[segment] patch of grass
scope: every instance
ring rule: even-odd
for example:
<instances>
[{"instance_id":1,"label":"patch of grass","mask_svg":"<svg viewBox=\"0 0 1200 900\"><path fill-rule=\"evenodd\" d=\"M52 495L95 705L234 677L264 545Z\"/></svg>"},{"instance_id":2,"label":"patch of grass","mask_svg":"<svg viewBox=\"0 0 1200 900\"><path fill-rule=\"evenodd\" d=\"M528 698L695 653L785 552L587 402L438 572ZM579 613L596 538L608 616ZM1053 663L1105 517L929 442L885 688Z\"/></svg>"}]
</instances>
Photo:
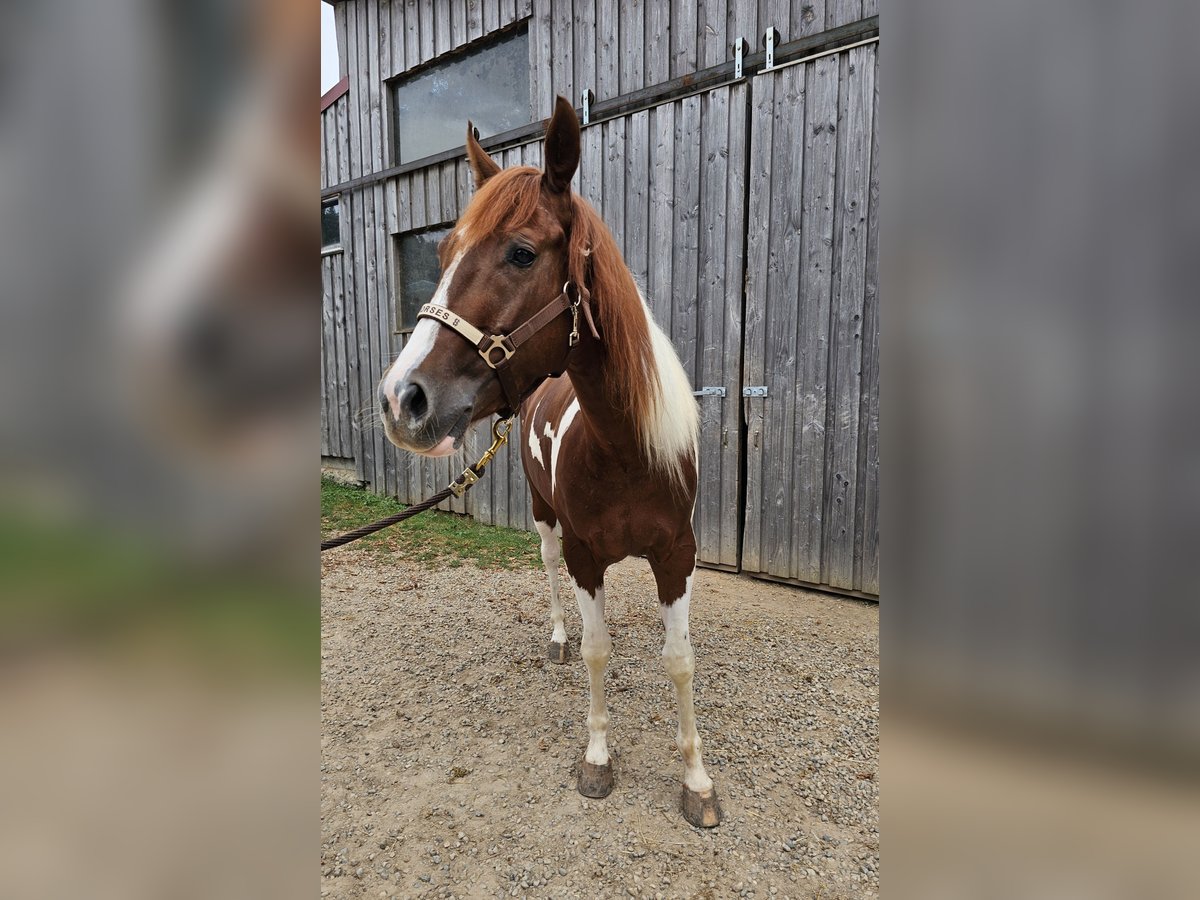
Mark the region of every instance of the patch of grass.
<instances>
[{"instance_id":1,"label":"patch of grass","mask_svg":"<svg viewBox=\"0 0 1200 900\"><path fill-rule=\"evenodd\" d=\"M530 533L504 527L481 524L468 517L433 509L362 539L355 546L389 556L397 556L421 563L454 566L470 561L481 567L511 569L540 568L539 538ZM394 499L375 495L362 488L322 478L321 493L322 537L329 537L402 511L406 506Z\"/></svg>"}]
</instances>

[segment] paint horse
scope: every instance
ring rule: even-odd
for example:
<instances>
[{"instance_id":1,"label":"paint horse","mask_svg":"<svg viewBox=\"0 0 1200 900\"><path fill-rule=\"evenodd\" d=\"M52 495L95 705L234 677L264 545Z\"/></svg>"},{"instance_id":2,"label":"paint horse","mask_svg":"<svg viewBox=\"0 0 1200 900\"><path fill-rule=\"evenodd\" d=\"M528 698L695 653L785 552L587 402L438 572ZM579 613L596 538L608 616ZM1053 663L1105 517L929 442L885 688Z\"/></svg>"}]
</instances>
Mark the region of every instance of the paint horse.
<instances>
[{"instance_id":1,"label":"paint horse","mask_svg":"<svg viewBox=\"0 0 1200 900\"><path fill-rule=\"evenodd\" d=\"M593 208L569 188L580 158L580 126L570 102L559 96L545 136L544 171L529 167L500 168L479 145L468 122L467 151L477 190L464 214L438 249L443 273L432 301L422 308L410 340L379 385L384 433L399 447L428 456L445 456L458 449L470 424L494 414L521 413L522 455L551 591L551 660L566 662L567 641L559 595L559 543L583 622L581 650L590 678L589 741L577 780L581 794L604 798L613 787L604 681L612 645L605 621L604 571L627 556L647 557L655 576L665 632L662 660L676 691L679 724L676 741L686 767L682 796L683 816L695 826L715 827L721 815L713 783L704 768L693 703L694 655L687 628L697 548L691 522L695 502L698 414L689 381L669 341L654 321L611 235Z\"/></svg>"}]
</instances>

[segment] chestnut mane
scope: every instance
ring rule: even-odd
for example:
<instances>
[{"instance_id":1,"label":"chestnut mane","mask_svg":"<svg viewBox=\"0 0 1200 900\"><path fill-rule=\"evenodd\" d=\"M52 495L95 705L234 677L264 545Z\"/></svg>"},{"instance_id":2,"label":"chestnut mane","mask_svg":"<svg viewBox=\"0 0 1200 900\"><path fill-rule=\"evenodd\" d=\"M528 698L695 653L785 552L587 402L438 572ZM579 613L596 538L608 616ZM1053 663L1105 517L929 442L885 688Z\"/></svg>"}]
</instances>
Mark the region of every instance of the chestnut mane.
<instances>
[{"instance_id":1,"label":"chestnut mane","mask_svg":"<svg viewBox=\"0 0 1200 900\"><path fill-rule=\"evenodd\" d=\"M652 467L664 473L682 487L684 459L695 459L698 428L698 412L687 377L669 340L653 319L609 229L589 203L573 193L568 257L569 279L588 288L607 358L606 372L618 404L630 412L640 449ZM519 229L532 223L542 199L542 173L537 168L523 166L504 169L485 181L474 196L443 249L449 259L460 241L472 245L491 233Z\"/></svg>"}]
</instances>

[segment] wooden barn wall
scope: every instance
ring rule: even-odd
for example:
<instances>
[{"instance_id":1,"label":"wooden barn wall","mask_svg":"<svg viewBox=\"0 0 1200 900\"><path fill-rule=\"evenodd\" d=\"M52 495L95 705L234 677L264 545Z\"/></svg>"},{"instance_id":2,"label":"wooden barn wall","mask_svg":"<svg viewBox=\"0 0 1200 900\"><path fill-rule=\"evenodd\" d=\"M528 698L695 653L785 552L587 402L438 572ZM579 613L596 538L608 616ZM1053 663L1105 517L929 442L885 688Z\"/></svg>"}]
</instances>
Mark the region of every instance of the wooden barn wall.
<instances>
[{"instance_id":1,"label":"wooden barn wall","mask_svg":"<svg viewBox=\"0 0 1200 900\"><path fill-rule=\"evenodd\" d=\"M752 85L750 184L746 301L745 383L767 387L767 397L747 399L746 494L742 567L746 571L874 595L878 595L878 160L875 115L877 103L877 46L867 45L757 76Z\"/></svg>"},{"instance_id":2,"label":"wooden barn wall","mask_svg":"<svg viewBox=\"0 0 1200 900\"><path fill-rule=\"evenodd\" d=\"M590 88L599 102L667 81L731 59L733 40L744 37L754 49L761 49L764 31L774 25L785 43L877 14L877 0L613 0L571 3L560 0L347 0L334 6L345 74L350 78L349 95L358 113L353 126L360 152L351 155L351 177L358 177L390 163L388 91L384 81L517 22L528 21L531 98L530 122L549 116L556 93L578 102L584 88Z\"/></svg>"}]
</instances>

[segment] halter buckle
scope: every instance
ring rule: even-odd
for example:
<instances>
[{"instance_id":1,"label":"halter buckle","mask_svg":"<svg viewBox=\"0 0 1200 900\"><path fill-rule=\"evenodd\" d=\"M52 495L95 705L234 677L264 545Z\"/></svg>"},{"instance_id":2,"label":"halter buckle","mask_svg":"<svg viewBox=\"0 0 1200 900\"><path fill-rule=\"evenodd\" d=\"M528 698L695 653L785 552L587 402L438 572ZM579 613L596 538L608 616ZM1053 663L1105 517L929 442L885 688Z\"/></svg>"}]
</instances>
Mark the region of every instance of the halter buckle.
<instances>
[{"instance_id":1,"label":"halter buckle","mask_svg":"<svg viewBox=\"0 0 1200 900\"><path fill-rule=\"evenodd\" d=\"M516 352L505 343L509 339L504 335L492 335L488 337L490 343L478 351L490 368L496 369L500 365L507 362ZM492 354L494 350L499 350L502 354L501 358L493 360Z\"/></svg>"}]
</instances>

